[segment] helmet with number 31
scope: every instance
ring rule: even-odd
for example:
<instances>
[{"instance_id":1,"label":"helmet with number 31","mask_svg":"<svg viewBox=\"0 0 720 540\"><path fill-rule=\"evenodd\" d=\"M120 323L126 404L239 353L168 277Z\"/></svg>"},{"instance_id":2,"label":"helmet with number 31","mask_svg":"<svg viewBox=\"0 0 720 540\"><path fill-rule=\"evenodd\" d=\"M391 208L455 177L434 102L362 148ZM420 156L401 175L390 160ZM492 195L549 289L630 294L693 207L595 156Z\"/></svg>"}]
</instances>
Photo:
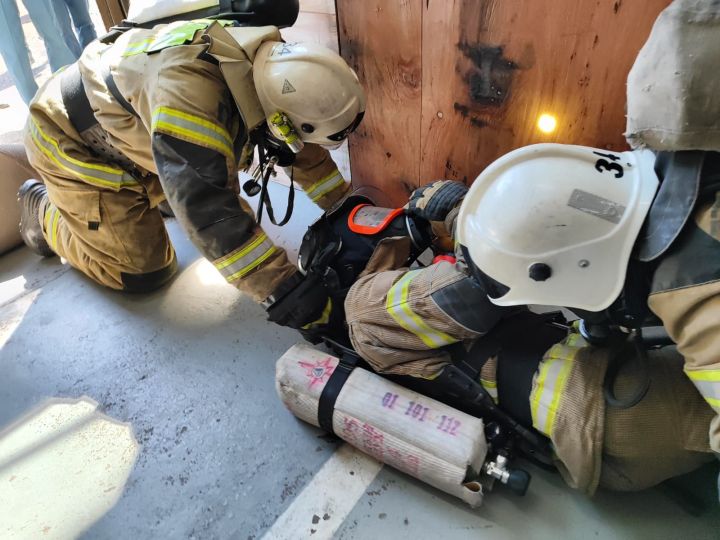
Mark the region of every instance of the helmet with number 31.
<instances>
[{"instance_id":1,"label":"helmet with number 31","mask_svg":"<svg viewBox=\"0 0 720 540\"><path fill-rule=\"evenodd\" d=\"M503 306L530 304L562 306L590 311L600 311L610 306L622 291L628 264L635 242L658 188L658 179L654 171L655 154L647 150L617 153L588 147L557 144L537 144L518 149L496 160L482 172L471 187L461 206L456 234L493 303Z\"/></svg>"}]
</instances>

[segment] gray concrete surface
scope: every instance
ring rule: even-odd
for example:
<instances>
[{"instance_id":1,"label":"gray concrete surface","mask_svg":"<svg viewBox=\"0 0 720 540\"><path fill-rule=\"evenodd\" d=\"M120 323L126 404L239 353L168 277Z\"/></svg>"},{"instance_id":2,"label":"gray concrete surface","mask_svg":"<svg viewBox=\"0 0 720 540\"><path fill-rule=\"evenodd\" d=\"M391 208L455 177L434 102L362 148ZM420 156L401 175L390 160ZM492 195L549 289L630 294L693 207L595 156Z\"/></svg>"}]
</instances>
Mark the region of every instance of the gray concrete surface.
<instances>
[{"instance_id":1,"label":"gray concrete surface","mask_svg":"<svg viewBox=\"0 0 720 540\"><path fill-rule=\"evenodd\" d=\"M0 258L0 428L48 397L92 396L108 415L131 423L142 446L140 457L118 504L84 534L88 539L220 538L259 539L292 502L334 452L336 445L318 431L298 421L280 404L274 389L274 361L299 338L293 331L268 324L261 309L218 278L185 238L176 223L167 221L179 257L180 275L166 288L153 294L132 296L105 290L55 259L41 260L22 248ZM342 539L425 538L718 538L720 515L717 511L693 518L660 489L640 494L602 493L591 500L569 490L556 475L533 469L534 477L529 494L523 500L500 490L489 494L483 507L475 510L393 470L384 467L349 514L335 536ZM306 198L298 193L298 210L279 243L292 248L315 213ZM685 480L685 485L712 502L717 468L708 468ZM276 186L272 190L281 195L284 188Z\"/></svg>"}]
</instances>

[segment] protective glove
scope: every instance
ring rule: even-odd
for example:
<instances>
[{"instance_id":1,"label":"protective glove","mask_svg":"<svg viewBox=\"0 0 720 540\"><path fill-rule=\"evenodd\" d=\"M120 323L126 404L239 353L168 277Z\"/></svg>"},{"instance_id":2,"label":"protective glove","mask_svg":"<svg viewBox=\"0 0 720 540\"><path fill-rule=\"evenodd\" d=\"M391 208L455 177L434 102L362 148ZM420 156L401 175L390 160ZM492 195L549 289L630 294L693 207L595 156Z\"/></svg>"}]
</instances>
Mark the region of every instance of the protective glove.
<instances>
[{"instance_id":1,"label":"protective glove","mask_svg":"<svg viewBox=\"0 0 720 540\"><path fill-rule=\"evenodd\" d=\"M468 188L461 182L450 180L439 180L416 189L413 191L405 208L408 214L424 219L431 222L440 222L444 221L448 214L462 201L468 190Z\"/></svg>"},{"instance_id":2,"label":"protective glove","mask_svg":"<svg viewBox=\"0 0 720 540\"><path fill-rule=\"evenodd\" d=\"M268 320L277 324L296 329L300 329L322 318L323 312L327 307L330 297L327 286L318 274L311 272L304 276L298 272L279 286L275 292L264 303L268 316Z\"/></svg>"}]
</instances>

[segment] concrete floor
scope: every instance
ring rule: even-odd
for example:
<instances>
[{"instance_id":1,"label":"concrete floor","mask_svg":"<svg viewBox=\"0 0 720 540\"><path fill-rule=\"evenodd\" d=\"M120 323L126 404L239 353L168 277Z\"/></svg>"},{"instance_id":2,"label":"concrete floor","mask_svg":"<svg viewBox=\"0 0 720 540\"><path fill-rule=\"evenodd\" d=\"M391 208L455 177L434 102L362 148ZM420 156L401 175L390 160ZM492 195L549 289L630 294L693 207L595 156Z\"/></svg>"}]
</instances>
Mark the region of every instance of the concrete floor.
<instances>
[{"instance_id":1,"label":"concrete floor","mask_svg":"<svg viewBox=\"0 0 720 540\"><path fill-rule=\"evenodd\" d=\"M191 245L172 219L167 224L178 254L181 274L166 288L153 294L132 296L105 290L55 259L41 260L22 248L0 258L0 429L46 398L91 396L109 416L129 422L143 448L117 505L94 524L83 536L90 539L213 538L253 539L262 537L293 502L310 495L302 492L339 448L319 431L296 420L281 404L274 390L274 361L299 339L295 332L266 323L263 310L222 281ZM491 538L718 538L720 514L716 509L698 518L690 515L658 488L641 494L600 493L592 500L570 491L556 475L533 469L533 482L526 498L518 498L500 490L487 495L485 504L477 510L385 467L360 492L359 500L342 515L334 537L346 539ZM278 243L293 248L316 212L302 194L298 193L298 210ZM685 479L685 484L711 504L715 498L716 466ZM295 526L284 535L289 538L331 537L310 533L320 517L311 512L289 521ZM283 187L273 186L274 193L282 197ZM347 469L333 474L355 474Z\"/></svg>"}]
</instances>

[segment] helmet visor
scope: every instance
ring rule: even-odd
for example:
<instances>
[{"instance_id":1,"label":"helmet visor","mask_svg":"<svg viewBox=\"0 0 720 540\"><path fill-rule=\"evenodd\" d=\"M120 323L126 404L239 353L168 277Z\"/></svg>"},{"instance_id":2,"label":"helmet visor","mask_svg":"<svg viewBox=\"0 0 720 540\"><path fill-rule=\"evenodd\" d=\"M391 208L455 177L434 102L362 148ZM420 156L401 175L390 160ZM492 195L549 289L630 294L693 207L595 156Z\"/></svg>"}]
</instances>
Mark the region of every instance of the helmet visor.
<instances>
[{"instance_id":1,"label":"helmet visor","mask_svg":"<svg viewBox=\"0 0 720 540\"><path fill-rule=\"evenodd\" d=\"M364 111L361 111L355 118L347 127L335 133L328 136L327 139L337 142L341 142L345 140L349 134L355 130L362 120L364 116Z\"/></svg>"}]
</instances>

